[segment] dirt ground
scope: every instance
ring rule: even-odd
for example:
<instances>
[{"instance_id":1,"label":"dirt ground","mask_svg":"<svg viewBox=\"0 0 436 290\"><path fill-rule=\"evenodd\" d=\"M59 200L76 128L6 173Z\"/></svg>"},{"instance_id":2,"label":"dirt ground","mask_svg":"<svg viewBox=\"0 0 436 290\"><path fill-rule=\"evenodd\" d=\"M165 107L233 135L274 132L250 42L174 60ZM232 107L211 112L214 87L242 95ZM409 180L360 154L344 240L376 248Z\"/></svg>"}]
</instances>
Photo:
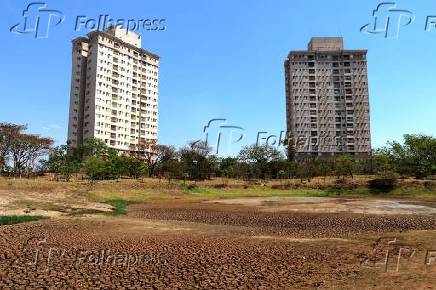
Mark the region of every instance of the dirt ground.
<instances>
[{"instance_id":1,"label":"dirt ground","mask_svg":"<svg viewBox=\"0 0 436 290\"><path fill-rule=\"evenodd\" d=\"M393 199L361 198L363 199L349 198L334 198L312 197L271 197L267 198L240 198L212 200L206 201L209 203L258 206L261 211L270 212L308 212L331 213L355 213L368 214L399 215L432 215L436 214L436 202L424 201L417 201Z\"/></svg>"},{"instance_id":2,"label":"dirt ground","mask_svg":"<svg viewBox=\"0 0 436 290\"><path fill-rule=\"evenodd\" d=\"M129 206L129 215L120 217L111 217L88 215L63 218L55 217L48 220L0 227L0 289L34 289L38 288L61 289L300 289L308 288L355 289L395 289L401 287L407 289L431 289L436 281L436 217L433 203L391 200L292 198L247 198L218 200L174 200L139 202ZM361 209L378 207L375 211Z\"/></svg>"},{"instance_id":3,"label":"dirt ground","mask_svg":"<svg viewBox=\"0 0 436 290\"><path fill-rule=\"evenodd\" d=\"M17 190L6 190L0 189L0 214L5 215L21 215L26 213L30 213L33 215L41 215L51 217L58 217L64 215L76 214L87 212L110 212L112 209L110 205L99 202L90 202L86 195L80 194L73 192L65 192L47 193L48 191Z\"/></svg>"}]
</instances>

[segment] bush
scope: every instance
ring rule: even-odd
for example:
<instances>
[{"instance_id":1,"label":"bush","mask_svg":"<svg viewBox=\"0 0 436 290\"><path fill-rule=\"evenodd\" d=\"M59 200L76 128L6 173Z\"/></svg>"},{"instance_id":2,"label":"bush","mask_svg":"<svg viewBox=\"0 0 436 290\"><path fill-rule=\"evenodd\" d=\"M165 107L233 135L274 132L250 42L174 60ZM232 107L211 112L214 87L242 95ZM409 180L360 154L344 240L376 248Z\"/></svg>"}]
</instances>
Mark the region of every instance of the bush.
<instances>
[{"instance_id":1,"label":"bush","mask_svg":"<svg viewBox=\"0 0 436 290\"><path fill-rule=\"evenodd\" d=\"M199 189L199 187L195 184L181 184L180 187L182 190L187 191L195 191Z\"/></svg>"},{"instance_id":2,"label":"bush","mask_svg":"<svg viewBox=\"0 0 436 290\"><path fill-rule=\"evenodd\" d=\"M84 171L88 176L91 180L97 180L110 179L114 177L113 174L113 170L111 161L107 161L102 158L96 157L90 157L84 162L84 166L83 167Z\"/></svg>"},{"instance_id":3,"label":"bush","mask_svg":"<svg viewBox=\"0 0 436 290\"><path fill-rule=\"evenodd\" d=\"M426 189L431 190L435 189L436 187L436 183L432 181L425 181L424 184L423 184Z\"/></svg>"},{"instance_id":4,"label":"bush","mask_svg":"<svg viewBox=\"0 0 436 290\"><path fill-rule=\"evenodd\" d=\"M333 184L331 185L327 185L325 188L329 190L339 191L342 190L351 190L357 188L357 185L354 183L346 179L342 178L337 178Z\"/></svg>"},{"instance_id":5,"label":"bush","mask_svg":"<svg viewBox=\"0 0 436 290\"><path fill-rule=\"evenodd\" d=\"M384 192L388 192L393 190L394 189L397 182L398 176L392 173L389 173L368 181L368 187L372 190Z\"/></svg>"}]
</instances>

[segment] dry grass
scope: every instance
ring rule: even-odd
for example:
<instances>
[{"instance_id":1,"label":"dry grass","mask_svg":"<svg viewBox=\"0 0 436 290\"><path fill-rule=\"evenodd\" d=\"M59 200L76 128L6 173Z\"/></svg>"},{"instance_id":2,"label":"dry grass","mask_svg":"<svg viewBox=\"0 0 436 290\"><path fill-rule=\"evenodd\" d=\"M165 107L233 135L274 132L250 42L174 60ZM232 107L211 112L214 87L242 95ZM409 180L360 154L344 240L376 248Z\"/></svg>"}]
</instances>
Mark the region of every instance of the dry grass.
<instances>
[{"instance_id":1,"label":"dry grass","mask_svg":"<svg viewBox=\"0 0 436 290\"><path fill-rule=\"evenodd\" d=\"M336 177L330 176L326 178L320 177L314 178L310 181L297 179L275 180L252 180L248 181L222 178L200 181L167 180L155 178L146 178L138 180L126 179L100 181L93 183L83 180L76 180L69 182L54 181L49 177L30 179L20 179L0 178L0 190L11 192L47 194L51 196L62 195L67 195L71 198L79 196L94 202L113 200L143 201L159 199L181 199L242 197L283 196L366 196L374 194L366 187L368 181L374 176L356 176L352 179L348 178L345 183L338 186ZM436 181L426 181L410 179L400 180L397 189L385 195L399 197L410 197L427 200L434 199L436 192ZM340 189L341 185L346 189Z\"/></svg>"}]
</instances>

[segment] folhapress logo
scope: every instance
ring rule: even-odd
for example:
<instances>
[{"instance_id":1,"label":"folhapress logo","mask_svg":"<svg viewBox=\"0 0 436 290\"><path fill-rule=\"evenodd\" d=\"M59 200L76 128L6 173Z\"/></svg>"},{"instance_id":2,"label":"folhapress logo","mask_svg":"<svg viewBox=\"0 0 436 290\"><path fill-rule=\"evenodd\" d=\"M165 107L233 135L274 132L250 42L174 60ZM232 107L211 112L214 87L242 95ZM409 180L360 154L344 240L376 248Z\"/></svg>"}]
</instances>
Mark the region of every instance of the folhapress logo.
<instances>
[{"instance_id":1,"label":"folhapress logo","mask_svg":"<svg viewBox=\"0 0 436 290\"><path fill-rule=\"evenodd\" d=\"M203 131L205 134L205 142L214 152L214 154L224 153L224 154L231 154L231 146L241 141L245 136L244 132L244 128L237 126L227 124L227 119L215 118L212 119L204 126ZM224 148L223 144L228 148ZM196 142L202 141L201 139ZM225 152L223 150L228 150Z\"/></svg>"},{"instance_id":2,"label":"folhapress logo","mask_svg":"<svg viewBox=\"0 0 436 290\"><path fill-rule=\"evenodd\" d=\"M399 37L400 29L411 24L415 19L415 17L411 11L402 9L398 9L395 2L384 2L379 4L373 12L373 22L365 25L361 27L360 31L367 34L383 34L385 38L393 39Z\"/></svg>"},{"instance_id":3,"label":"folhapress logo","mask_svg":"<svg viewBox=\"0 0 436 290\"><path fill-rule=\"evenodd\" d=\"M21 35L26 34L33 34L35 38L47 38L49 33L50 28L58 25L63 22L65 17L61 11L51 9L47 9L47 4L42 2L33 2L35 3L30 3L22 13L23 18L21 22L11 27L10 30L13 33Z\"/></svg>"}]
</instances>

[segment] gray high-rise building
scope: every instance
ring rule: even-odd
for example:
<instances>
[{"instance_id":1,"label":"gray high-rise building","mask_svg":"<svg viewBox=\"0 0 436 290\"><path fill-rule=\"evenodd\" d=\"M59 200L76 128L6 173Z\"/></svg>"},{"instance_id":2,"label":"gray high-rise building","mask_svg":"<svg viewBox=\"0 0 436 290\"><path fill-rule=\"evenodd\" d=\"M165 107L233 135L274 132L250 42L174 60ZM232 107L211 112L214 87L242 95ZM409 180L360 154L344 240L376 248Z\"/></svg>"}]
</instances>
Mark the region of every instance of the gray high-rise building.
<instances>
[{"instance_id":1,"label":"gray high-rise building","mask_svg":"<svg viewBox=\"0 0 436 290\"><path fill-rule=\"evenodd\" d=\"M290 151L297 159L312 156L334 156L344 154L359 156L370 156L371 151L370 121L366 55L368 50L344 50L343 39L338 37L317 37L311 39L308 45L308 49L303 51L291 51L284 63L286 86L286 100L287 128L289 137Z\"/></svg>"}]
</instances>

